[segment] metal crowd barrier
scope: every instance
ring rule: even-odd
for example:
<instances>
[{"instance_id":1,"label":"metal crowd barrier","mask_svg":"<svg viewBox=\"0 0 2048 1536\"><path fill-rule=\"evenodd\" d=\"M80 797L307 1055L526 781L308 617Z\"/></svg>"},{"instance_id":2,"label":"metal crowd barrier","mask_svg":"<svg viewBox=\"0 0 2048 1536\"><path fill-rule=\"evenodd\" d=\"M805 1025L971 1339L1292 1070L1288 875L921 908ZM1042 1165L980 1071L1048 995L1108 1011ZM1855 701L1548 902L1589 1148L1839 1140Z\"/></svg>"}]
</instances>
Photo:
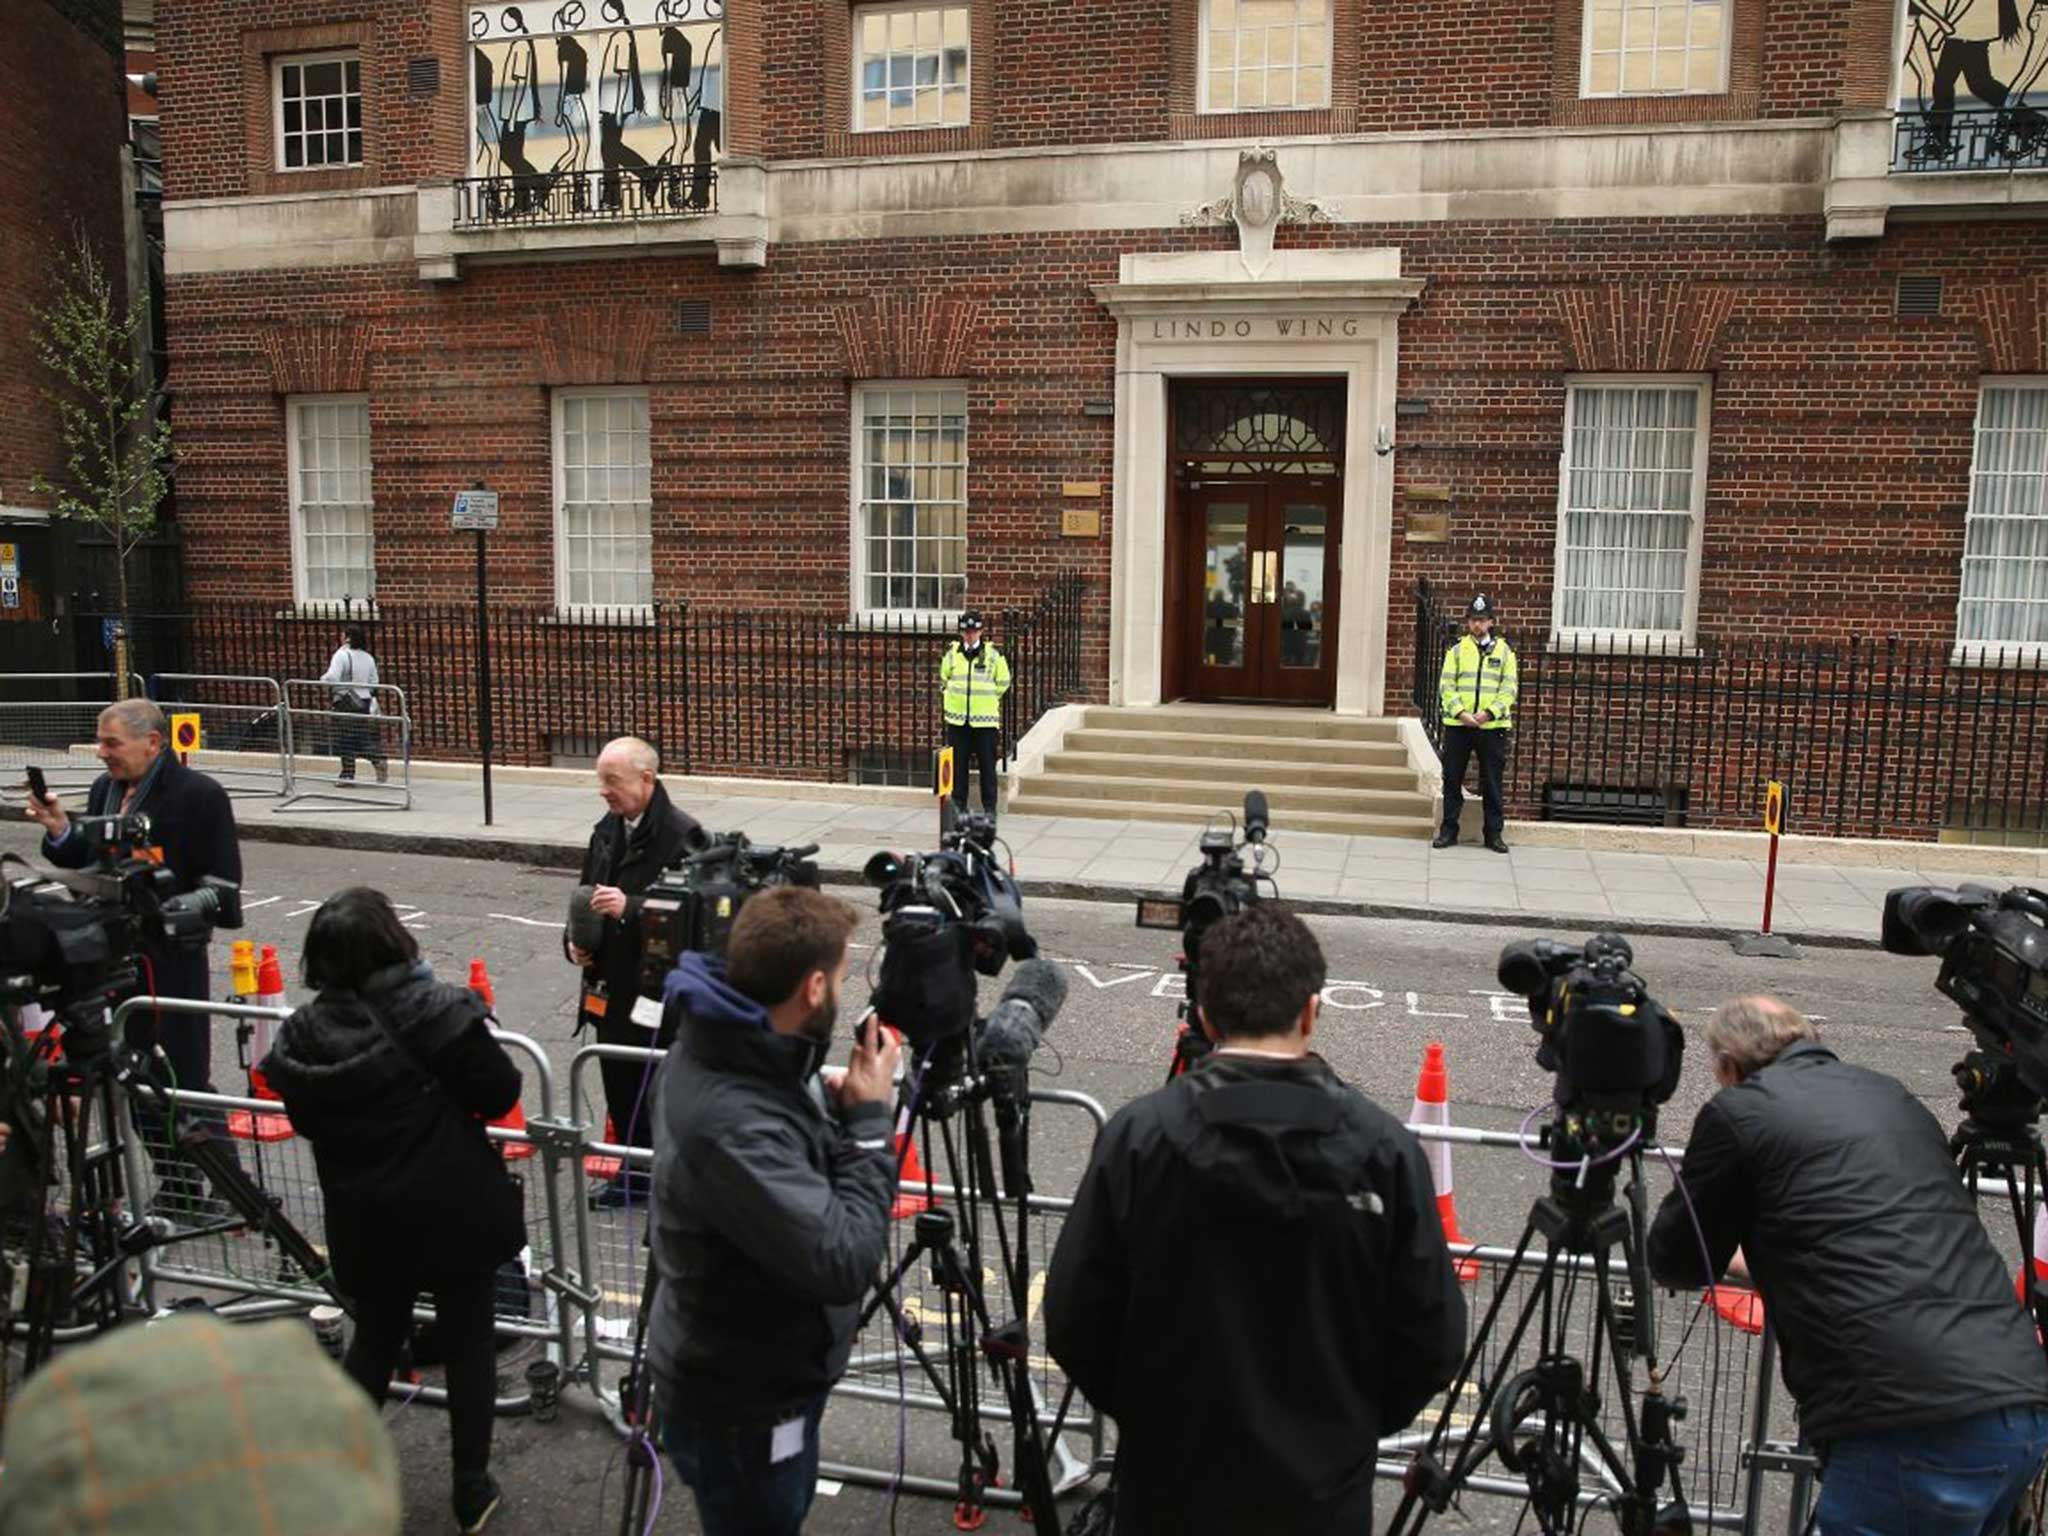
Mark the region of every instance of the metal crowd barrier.
<instances>
[{"instance_id":1,"label":"metal crowd barrier","mask_svg":"<svg viewBox=\"0 0 2048 1536\"><path fill-rule=\"evenodd\" d=\"M99 714L114 701L113 674L103 673L0 673L0 764L10 771L29 764L41 769L50 788L60 794L81 795L103 770L93 750ZM131 674L131 694L143 693L142 678ZM76 699L60 696L76 692Z\"/></svg>"},{"instance_id":2,"label":"metal crowd barrier","mask_svg":"<svg viewBox=\"0 0 2048 1536\"><path fill-rule=\"evenodd\" d=\"M336 683L318 679L292 679L283 684L291 788L286 799L273 809L348 810L405 810L411 807L410 758L413 735L406 695L401 688L386 684ZM368 693L374 710L368 714L334 707L335 695L345 691L357 696Z\"/></svg>"},{"instance_id":3,"label":"metal crowd barrier","mask_svg":"<svg viewBox=\"0 0 2048 1536\"><path fill-rule=\"evenodd\" d=\"M270 677L158 673L149 679L153 699L167 716L183 711L200 713L202 738L197 766L234 795L290 795L293 783L289 722L280 685Z\"/></svg>"},{"instance_id":4,"label":"metal crowd barrier","mask_svg":"<svg viewBox=\"0 0 2048 1536\"><path fill-rule=\"evenodd\" d=\"M585 1089L598 1062L625 1059L652 1069L663 1054L646 1048L589 1046L573 1054L563 1100L544 1048L526 1036L500 1031L496 1035L528 1068L524 1128L490 1130L524 1184L530 1247L521 1264L527 1285L500 1292L499 1328L532 1340L560 1367L563 1384L581 1384L620 1428L623 1376L647 1270L645 1205L593 1212L587 1198L592 1181L651 1163L651 1154L593 1136ZM1679 1427L1685 1495L1703 1527L1759 1531L1770 1477L1790 1477L1790 1520L1796 1529L1811 1491L1811 1460L1794 1450L1788 1404L1775 1395L1775 1340L1725 1321L1701 1294L1657 1290L1651 1311L1666 1393L1689 1397L1692 1416ZM329 1300L315 1279L296 1270L267 1239L244 1228L144 1250L133 1262L133 1292L145 1307L158 1307L165 1286L196 1288L225 1298L221 1312L238 1318L300 1312ZM209 1118L239 1146L242 1164L317 1249L324 1244L324 1210L310 1146L293 1132L275 1100L177 1090L179 1110ZM1072 1200L1034 1193L1028 1200L1029 1318L1041 1340L1029 1373L1048 1427L1066 1403L1063 1433L1084 1443L1082 1455L1063 1441L1056 1448L1055 1483L1066 1487L1102 1464L1114 1441L1113 1425L1075 1392L1042 1347L1042 1278ZM945 1409L883 1311L859 1334L833 1400L943 1415ZM126 1138L130 1199L176 1221L208 1214L178 1208L179 1193L161 1186L158 1167L171 1159L161 1126L122 1103L141 1133ZM1516 1306L1536 1277L1543 1251L1533 1243L1468 1397L1474 1408L1484 1389L1533 1363L1533 1331L1514 1360L1501 1353ZM1589 1361L1593 1324L1592 1259L1567 1255L1559 1265L1577 1284L1556 1315L1566 1348ZM1513 1248L1476 1242L1453 1250L1478 1266L1464 1291L1474 1331L1505 1280ZM951 1474L825 1463L824 1476L947 1497L956 1491ZM290 1010L140 997L116 1010L116 1027L146 1009L275 1024ZM1438 1421L1440 1397L1406 1430L1381 1441L1377 1475L1397 1482ZM1496 1153L1518 1146L1514 1133L1418 1125L1417 1136ZM932 1322L943 1304L923 1265L905 1274L901 1301L909 1315ZM1085 1114L1092 1138L1105 1121L1101 1105L1083 1093L1034 1089L1039 1110ZM1527 1488L1489 1460L1467 1487L1471 1494L1522 1498ZM1602 1428L1626 1448L1610 1367L1599 1385ZM1589 1460L1581 1502L1590 1508L1615 1490ZM1447 1463L1473 1422L1455 1415L1440 1454ZM991 1391L984 1416L1005 1421L1008 1407ZM2002 1202L2005 1187L1987 1179L1982 1197ZM942 1182L933 1188L942 1204L958 1200L957 1191ZM991 1504L1016 1503L1014 1490L990 1490ZM524 1394L501 1399L502 1411L523 1411ZM990 1299L999 1310L1008 1304L992 1275ZM1643 1309L1627 1306L1633 1328L1645 1326ZM1631 1361L1630 1385L1640 1392L1641 1366ZM906 1180L903 1194L923 1195L925 1184ZM1674 1347L1689 1327L1692 1336L1674 1361ZM415 1315L433 1318L425 1299Z\"/></svg>"}]
</instances>

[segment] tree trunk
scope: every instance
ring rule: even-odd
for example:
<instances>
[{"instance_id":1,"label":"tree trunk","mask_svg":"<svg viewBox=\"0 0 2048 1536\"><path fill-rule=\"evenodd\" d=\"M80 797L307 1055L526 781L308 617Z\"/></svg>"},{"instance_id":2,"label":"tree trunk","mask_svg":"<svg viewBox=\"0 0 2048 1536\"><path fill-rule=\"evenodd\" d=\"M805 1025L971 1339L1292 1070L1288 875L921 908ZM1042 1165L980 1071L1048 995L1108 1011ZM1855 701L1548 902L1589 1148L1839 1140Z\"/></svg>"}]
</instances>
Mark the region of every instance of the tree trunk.
<instances>
[{"instance_id":1,"label":"tree trunk","mask_svg":"<svg viewBox=\"0 0 2048 1536\"><path fill-rule=\"evenodd\" d=\"M114 699L129 698L135 641L130 608L129 580L126 561L128 552L117 529L114 545L116 563L117 607L119 626L114 653L115 678L113 688Z\"/></svg>"}]
</instances>

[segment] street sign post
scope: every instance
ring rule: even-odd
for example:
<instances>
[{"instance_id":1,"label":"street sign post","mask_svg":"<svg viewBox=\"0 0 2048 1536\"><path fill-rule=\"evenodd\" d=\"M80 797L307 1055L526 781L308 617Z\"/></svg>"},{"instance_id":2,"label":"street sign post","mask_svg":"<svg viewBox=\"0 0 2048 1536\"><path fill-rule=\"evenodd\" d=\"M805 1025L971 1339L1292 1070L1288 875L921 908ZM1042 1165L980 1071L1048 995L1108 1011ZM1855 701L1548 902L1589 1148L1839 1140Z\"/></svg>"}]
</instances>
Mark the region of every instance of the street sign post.
<instances>
[{"instance_id":1,"label":"street sign post","mask_svg":"<svg viewBox=\"0 0 2048 1536\"><path fill-rule=\"evenodd\" d=\"M1771 927L1780 836L1783 828L1786 795L1784 782L1770 779L1766 784L1762 825L1769 838L1769 843L1761 925L1758 934L1739 936L1731 942L1736 953L1747 956L1789 958L1797 956L1797 948L1780 935L1772 934Z\"/></svg>"},{"instance_id":2,"label":"street sign post","mask_svg":"<svg viewBox=\"0 0 2048 1536\"><path fill-rule=\"evenodd\" d=\"M173 713L170 718L173 748L180 763L188 765L192 755L200 749L202 739L201 714L194 712Z\"/></svg>"},{"instance_id":3,"label":"street sign post","mask_svg":"<svg viewBox=\"0 0 2048 1536\"><path fill-rule=\"evenodd\" d=\"M491 676L487 606L486 534L498 526L498 495L478 481L468 490L456 493L452 511L452 528L456 531L471 531L475 533L476 569L477 702L485 826L493 824L491 761L492 753Z\"/></svg>"}]
</instances>

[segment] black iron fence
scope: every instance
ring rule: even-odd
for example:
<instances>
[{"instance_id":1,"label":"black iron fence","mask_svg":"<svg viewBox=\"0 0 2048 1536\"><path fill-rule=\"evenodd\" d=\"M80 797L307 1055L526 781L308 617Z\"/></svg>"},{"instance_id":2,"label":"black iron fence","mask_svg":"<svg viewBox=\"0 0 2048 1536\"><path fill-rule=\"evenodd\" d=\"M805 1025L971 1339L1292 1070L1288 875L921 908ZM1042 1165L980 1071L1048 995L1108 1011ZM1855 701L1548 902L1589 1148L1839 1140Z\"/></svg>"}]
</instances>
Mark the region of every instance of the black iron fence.
<instances>
[{"instance_id":1,"label":"black iron fence","mask_svg":"<svg viewBox=\"0 0 2048 1536\"><path fill-rule=\"evenodd\" d=\"M1999 171L2048 168L2048 106L2014 102L2005 107L1900 112L1896 117L1892 170L1901 172Z\"/></svg>"},{"instance_id":2,"label":"black iron fence","mask_svg":"<svg viewBox=\"0 0 2048 1536\"><path fill-rule=\"evenodd\" d=\"M705 215L717 212L718 168L714 163L656 164L633 169L603 168L456 180L456 221L459 227L532 227Z\"/></svg>"},{"instance_id":3,"label":"black iron fence","mask_svg":"<svg viewBox=\"0 0 2048 1536\"><path fill-rule=\"evenodd\" d=\"M1510 816L1751 830L1760 824L1766 780L1787 785L1786 830L1816 835L2035 842L2048 838L2048 662L2013 651L1958 659L1949 645L1889 638L1701 640L1687 648L1624 642L1566 646L1510 638L1519 660L1520 692L1507 779ZM1413 703L1440 750L1443 730L1438 693L1442 657L1459 630L1457 610L1443 607L1425 580L1416 589Z\"/></svg>"},{"instance_id":4,"label":"black iron fence","mask_svg":"<svg viewBox=\"0 0 2048 1536\"><path fill-rule=\"evenodd\" d=\"M551 608L494 605L489 614L494 759L522 765L588 759L612 736L635 733L651 741L674 771L827 780L885 776L877 765L894 765L898 781L927 782L931 752L941 741L937 668L944 645L957 635L943 620L891 618L849 621L793 612L706 609L685 603L658 603L648 610L563 614ZM330 605L284 611L246 602L137 616L137 654L148 671L305 679L323 675L348 623L364 626L383 681L405 689L414 723L416 758L468 759L480 755L476 681L476 616L473 604L381 605L373 612ZM1081 578L1066 571L1029 606L989 611L992 637L1010 661L1014 681L1003 707L1003 760L1045 711L1081 692ZM79 613L81 653L101 644L100 615Z\"/></svg>"}]
</instances>

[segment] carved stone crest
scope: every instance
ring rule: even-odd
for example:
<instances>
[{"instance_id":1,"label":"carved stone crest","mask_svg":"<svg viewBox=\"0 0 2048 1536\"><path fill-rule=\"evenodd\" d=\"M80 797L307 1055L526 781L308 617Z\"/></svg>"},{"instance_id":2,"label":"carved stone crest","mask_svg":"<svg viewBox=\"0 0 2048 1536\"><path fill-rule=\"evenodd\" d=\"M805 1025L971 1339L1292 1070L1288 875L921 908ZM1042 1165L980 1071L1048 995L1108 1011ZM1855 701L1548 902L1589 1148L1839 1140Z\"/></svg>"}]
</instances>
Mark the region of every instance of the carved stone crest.
<instances>
[{"instance_id":1,"label":"carved stone crest","mask_svg":"<svg viewBox=\"0 0 2048 1536\"><path fill-rule=\"evenodd\" d=\"M1283 223L1329 222L1331 214L1319 201L1293 196L1286 189L1275 151L1262 147L1242 151L1230 193L1180 215L1183 226L1233 222L1238 230L1240 259L1248 275L1256 280L1271 263L1276 228Z\"/></svg>"}]
</instances>

